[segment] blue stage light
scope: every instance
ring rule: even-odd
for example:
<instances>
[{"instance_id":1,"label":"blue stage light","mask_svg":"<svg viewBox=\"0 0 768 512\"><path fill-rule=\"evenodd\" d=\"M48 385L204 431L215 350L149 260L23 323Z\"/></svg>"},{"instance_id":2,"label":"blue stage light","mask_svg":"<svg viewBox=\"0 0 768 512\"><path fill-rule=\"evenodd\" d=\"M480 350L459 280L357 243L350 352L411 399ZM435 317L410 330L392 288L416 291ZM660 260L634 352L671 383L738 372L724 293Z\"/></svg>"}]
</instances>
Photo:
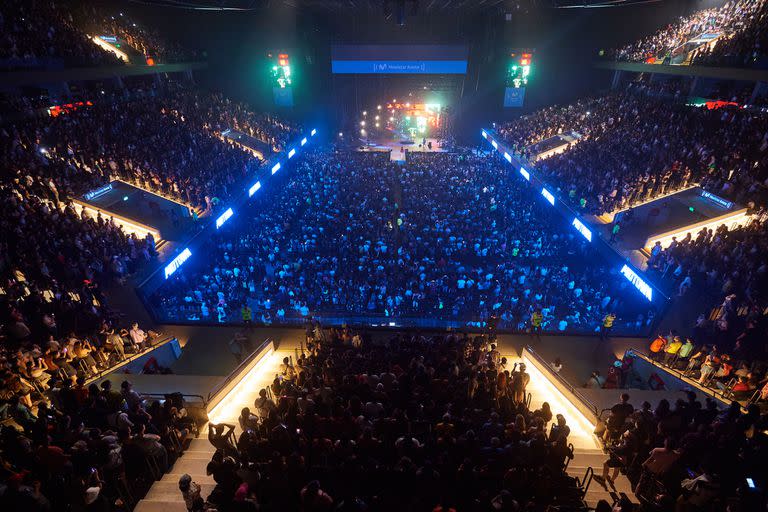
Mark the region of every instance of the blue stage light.
<instances>
[{"instance_id":1,"label":"blue stage light","mask_svg":"<svg viewBox=\"0 0 768 512\"><path fill-rule=\"evenodd\" d=\"M288 153L288 157L289 159L293 157L296 153L296 151L295 149L291 149Z\"/></svg>"},{"instance_id":2,"label":"blue stage light","mask_svg":"<svg viewBox=\"0 0 768 512\"><path fill-rule=\"evenodd\" d=\"M318 130L314 129L312 130L310 135L313 136L318 132L316 131Z\"/></svg>"},{"instance_id":3,"label":"blue stage light","mask_svg":"<svg viewBox=\"0 0 768 512\"><path fill-rule=\"evenodd\" d=\"M255 192L257 192L261 187L261 185L259 181L257 181L254 185L250 187L249 192L249 197L253 196Z\"/></svg>"},{"instance_id":4,"label":"blue stage light","mask_svg":"<svg viewBox=\"0 0 768 512\"><path fill-rule=\"evenodd\" d=\"M278 162L273 166L271 170L271 174L273 175L281 168L281 164Z\"/></svg>"},{"instance_id":5,"label":"blue stage light","mask_svg":"<svg viewBox=\"0 0 768 512\"><path fill-rule=\"evenodd\" d=\"M510 154L506 152L504 152L504 157L510 164L512 161L512 159Z\"/></svg>"},{"instance_id":6,"label":"blue stage light","mask_svg":"<svg viewBox=\"0 0 768 512\"><path fill-rule=\"evenodd\" d=\"M307 139L305 136L301 141L300 145L302 146L306 144L307 143Z\"/></svg>"},{"instance_id":7,"label":"blue stage light","mask_svg":"<svg viewBox=\"0 0 768 512\"><path fill-rule=\"evenodd\" d=\"M522 176L527 180L530 181L530 175L528 171L525 168L521 167L519 171Z\"/></svg>"}]
</instances>

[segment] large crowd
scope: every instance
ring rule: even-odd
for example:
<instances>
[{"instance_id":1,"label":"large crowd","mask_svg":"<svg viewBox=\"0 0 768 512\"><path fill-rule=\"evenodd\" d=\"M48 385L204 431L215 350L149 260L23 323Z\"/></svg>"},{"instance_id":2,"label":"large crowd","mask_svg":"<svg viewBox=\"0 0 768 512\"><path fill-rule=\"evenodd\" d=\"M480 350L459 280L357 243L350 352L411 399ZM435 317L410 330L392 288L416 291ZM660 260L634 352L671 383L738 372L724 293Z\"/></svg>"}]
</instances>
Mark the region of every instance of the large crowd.
<instances>
[{"instance_id":1,"label":"large crowd","mask_svg":"<svg viewBox=\"0 0 768 512\"><path fill-rule=\"evenodd\" d=\"M241 309L246 306L265 324L316 315L343 317L375 317L381 321L414 319L452 320L481 326L493 317L503 328L529 330L531 315L538 310L545 330L595 332L606 313L619 312L616 329L633 331L647 325L653 314L639 307L623 279L613 279L615 270L588 258L589 245L537 201L531 201L523 184L500 171L501 164L492 157L472 153L410 154L404 166L390 161L387 153L362 153L321 149L307 155L264 195L247 214L249 221L221 231L211 239L205 264L188 265L156 292L152 302L162 317L184 321L233 322L241 320Z\"/></svg>"},{"instance_id":2,"label":"large crowd","mask_svg":"<svg viewBox=\"0 0 768 512\"><path fill-rule=\"evenodd\" d=\"M708 65L746 67L762 64L766 56L766 16L768 12L768 4L762 0L732 0L719 7L700 10L690 15L681 17L677 21L662 28L653 34L612 51L610 55L620 61L678 63L688 63L696 65Z\"/></svg>"},{"instance_id":3,"label":"large crowd","mask_svg":"<svg viewBox=\"0 0 768 512\"><path fill-rule=\"evenodd\" d=\"M70 12L61 9L52 0L6 0L0 6L0 69L13 69L31 67L47 67L49 59L62 59L62 64L74 67L83 66L116 65L121 62L114 54L103 49L94 44L75 22Z\"/></svg>"},{"instance_id":4,"label":"large crowd","mask_svg":"<svg viewBox=\"0 0 768 512\"><path fill-rule=\"evenodd\" d=\"M610 458L604 463L602 474L596 475L596 480L607 489L611 489L619 472L625 473L632 483L635 495L653 510L673 510L677 512L716 510L758 510L764 506L764 496L757 489L757 483L766 477L762 459L768 446L768 440L763 432L768 416L762 415L757 405L752 405L742 412L738 403L722 411L711 397L702 403L693 392L688 392L685 397L677 399L672 405L666 398L660 400L654 409L648 401L636 409L630 401L630 395L622 394L619 402L605 412L609 413L600 425Z\"/></svg>"},{"instance_id":5,"label":"large crowd","mask_svg":"<svg viewBox=\"0 0 768 512\"><path fill-rule=\"evenodd\" d=\"M549 504L569 510L583 510L578 486L563 470L570 453L568 446L570 429L564 417L544 403L540 409L532 410L526 404L526 386L530 378L523 364L510 366L486 337L397 335L376 342L346 329L310 339L310 350L293 362L286 357L271 387L263 389L252 408L244 408L239 420L242 433L233 439L229 435L238 425L214 425L209 438L217 450L207 468L217 484L211 493L201 493L200 486L185 474L179 483L190 510L254 510L258 507L273 510L501 510L505 511L544 510Z\"/></svg>"},{"instance_id":6,"label":"large crowd","mask_svg":"<svg viewBox=\"0 0 768 512\"><path fill-rule=\"evenodd\" d=\"M538 172L580 211L598 215L628 208L638 203L696 183L716 194L744 204L765 204L766 152L768 145L768 117L759 110L734 106L713 110L684 105L672 99L631 90L617 91L562 107L551 107L500 126L499 131L511 145L527 146L529 154L531 144L563 131L577 131L581 137L566 150L537 164Z\"/></svg>"},{"instance_id":7,"label":"large crowd","mask_svg":"<svg viewBox=\"0 0 768 512\"><path fill-rule=\"evenodd\" d=\"M0 7L0 69L46 68L108 66L118 65L124 63L116 54L97 45L90 39L95 36L117 36L120 45L128 45L144 58L131 64L145 64L144 57L150 57L157 63L190 61L199 59L200 55L169 40L156 30L130 19L122 12L115 11L105 6L75 4L66 0L7 0Z\"/></svg>"},{"instance_id":8,"label":"large crowd","mask_svg":"<svg viewBox=\"0 0 768 512\"><path fill-rule=\"evenodd\" d=\"M23 157L43 169L62 168L69 179L67 193L77 195L115 179L119 179L184 203L199 214L208 213L239 190L235 188L260 165L260 160L242 148L222 137L221 132L234 125L263 139L278 149L298 131L293 125L265 114L253 114L241 104L232 102L220 95L166 85L160 88L131 90L123 96L98 98L55 117L46 117L32 121L26 118L3 128L9 148L23 147ZM20 157L13 154L9 167L15 170Z\"/></svg>"}]
</instances>

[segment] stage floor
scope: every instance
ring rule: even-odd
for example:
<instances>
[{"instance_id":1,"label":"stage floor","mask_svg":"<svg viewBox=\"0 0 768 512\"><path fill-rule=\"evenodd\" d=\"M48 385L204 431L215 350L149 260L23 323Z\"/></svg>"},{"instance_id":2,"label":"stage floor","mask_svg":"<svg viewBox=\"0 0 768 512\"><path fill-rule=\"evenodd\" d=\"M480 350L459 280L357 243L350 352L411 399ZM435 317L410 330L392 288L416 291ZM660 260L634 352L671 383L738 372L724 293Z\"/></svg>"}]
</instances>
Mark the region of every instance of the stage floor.
<instances>
[{"instance_id":1,"label":"stage floor","mask_svg":"<svg viewBox=\"0 0 768 512\"><path fill-rule=\"evenodd\" d=\"M406 151L411 152L426 152L437 153L446 151L439 143L437 138L426 138L426 143L422 144L421 140L409 140L397 138L395 139L379 139L375 140L369 139L361 139L358 151L371 151L390 152L390 159L393 161L405 161L406 155ZM432 149L429 149L429 143L432 143Z\"/></svg>"}]
</instances>

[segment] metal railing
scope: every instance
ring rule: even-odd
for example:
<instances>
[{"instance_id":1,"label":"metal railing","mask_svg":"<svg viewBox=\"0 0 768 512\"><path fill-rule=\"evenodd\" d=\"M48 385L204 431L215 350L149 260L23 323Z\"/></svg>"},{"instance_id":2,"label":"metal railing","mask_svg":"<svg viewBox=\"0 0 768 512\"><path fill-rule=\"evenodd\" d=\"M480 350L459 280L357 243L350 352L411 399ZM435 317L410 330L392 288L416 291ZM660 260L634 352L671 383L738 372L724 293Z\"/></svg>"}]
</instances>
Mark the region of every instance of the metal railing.
<instances>
[{"instance_id":1,"label":"metal railing","mask_svg":"<svg viewBox=\"0 0 768 512\"><path fill-rule=\"evenodd\" d=\"M546 369L551 380L555 380L584 405L588 409L593 413L596 419L599 417L599 408L577 388L572 385L563 377L559 373L552 371L550 365L539 354L535 352L533 348L528 345L524 348L532 358L536 360L542 367Z\"/></svg>"},{"instance_id":2,"label":"metal railing","mask_svg":"<svg viewBox=\"0 0 768 512\"><path fill-rule=\"evenodd\" d=\"M161 346L173 341L177 338L171 336L159 336L155 341L150 343L148 347L141 351L132 354L117 362L113 365L107 368L101 370L97 373L92 375L86 380L85 385L88 385L107 376L123 366L136 360L153 351Z\"/></svg>"}]
</instances>

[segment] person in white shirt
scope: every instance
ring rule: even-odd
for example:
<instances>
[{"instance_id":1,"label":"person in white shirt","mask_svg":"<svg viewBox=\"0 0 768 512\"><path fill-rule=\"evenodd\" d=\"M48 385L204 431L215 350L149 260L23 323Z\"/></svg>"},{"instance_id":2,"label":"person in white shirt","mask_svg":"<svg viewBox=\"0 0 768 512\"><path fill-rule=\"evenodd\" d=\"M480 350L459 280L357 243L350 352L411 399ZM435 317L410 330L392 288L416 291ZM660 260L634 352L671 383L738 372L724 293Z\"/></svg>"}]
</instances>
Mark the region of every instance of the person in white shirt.
<instances>
[{"instance_id":1,"label":"person in white shirt","mask_svg":"<svg viewBox=\"0 0 768 512\"><path fill-rule=\"evenodd\" d=\"M143 348L143 344L147 338L146 332L139 328L138 323L133 323L131 328L129 332L132 342L140 348Z\"/></svg>"}]
</instances>

